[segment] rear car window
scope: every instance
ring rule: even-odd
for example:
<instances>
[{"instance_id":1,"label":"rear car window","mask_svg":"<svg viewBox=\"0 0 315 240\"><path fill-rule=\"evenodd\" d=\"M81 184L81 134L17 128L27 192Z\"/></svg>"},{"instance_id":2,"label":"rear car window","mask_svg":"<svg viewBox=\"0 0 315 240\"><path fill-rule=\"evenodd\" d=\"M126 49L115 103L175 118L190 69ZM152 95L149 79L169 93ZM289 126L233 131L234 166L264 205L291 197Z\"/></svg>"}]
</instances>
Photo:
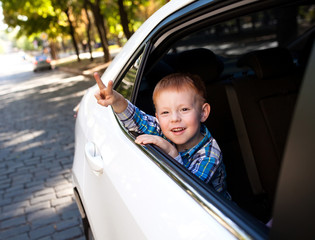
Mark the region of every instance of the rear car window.
<instances>
[{"instance_id":1,"label":"rear car window","mask_svg":"<svg viewBox=\"0 0 315 240\"><path fill-rule=\"evenodd\" d=\"M211 113L206 125L219 144L222 151L227 173L228 189L234 202L243 209L265 224L272 218L272 210L280 167L293 114L301 83L313 42L315 29L315 17L314 13L315 5L290 5L283 7L274 8L232 18L217 24L208 24L206 28L197 29L174 41L167 48L164 54L151 61L156 63L146 66L139 89L136 104L139 108L150 114L154 114L154 107L152 101L152 93L155 85L162 77L175 72L187 72L201 76L205 83L208 95L207 100L211 106ZM166 49L165 45L161 43L160 48Z\"/></svg>"}]
</instances>

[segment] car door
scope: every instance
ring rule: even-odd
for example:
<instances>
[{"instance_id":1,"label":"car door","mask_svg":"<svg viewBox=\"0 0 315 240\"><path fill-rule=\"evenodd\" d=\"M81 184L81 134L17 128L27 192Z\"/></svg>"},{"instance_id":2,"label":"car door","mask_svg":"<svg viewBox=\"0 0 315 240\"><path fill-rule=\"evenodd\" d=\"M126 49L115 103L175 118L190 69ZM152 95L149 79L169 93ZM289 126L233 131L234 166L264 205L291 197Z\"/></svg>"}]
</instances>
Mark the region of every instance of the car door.
<instances>
[{"instance_id":1,"label":"car door","mask_svg":"<svg viewBox=\"0 0 315 240\"><path fill-rule=\"evenodd\" d=\"M97 105L94 95L95 87L86 94L79 112L85 113L88 128L81 131L86 133L84 146L76 146L76 148L85 148L85 156L84 181L82 191L86 213L89 219L95 239L210 239L234 239L234 235L218 221L219 216L213 217L194 199L189 195L189 189L184 190L180 183L180 177L154 155L149 153L145 148L134 143L134 138L120 123L110 107L106 108ZM133 90L134 79L141 57L136 57L120 84L115 88L128 98L132 97L129 90Z\"/></svg>"}]
</instances>

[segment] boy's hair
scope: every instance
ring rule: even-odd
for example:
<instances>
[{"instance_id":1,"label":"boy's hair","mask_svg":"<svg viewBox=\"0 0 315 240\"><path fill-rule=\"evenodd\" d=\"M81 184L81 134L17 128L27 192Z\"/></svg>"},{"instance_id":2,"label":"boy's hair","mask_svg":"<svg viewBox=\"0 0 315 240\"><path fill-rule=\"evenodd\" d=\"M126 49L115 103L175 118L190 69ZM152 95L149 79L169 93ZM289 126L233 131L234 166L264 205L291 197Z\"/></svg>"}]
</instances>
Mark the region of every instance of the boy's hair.
<instances>
[{"instance_id":1,"label":"boy's hair","mask_svg":"<svg viewBox=\"0 0 315 240\"><path fill-rule=\"evenodd\" d=\"M156 101L155 103L156 98L161 91L169 88L173 89L177 91L189 89L193 89L200 98L200 100L202 104L206 102L206 89L204 83L198 75L195 75L187 73L175 73L168 75L160 80L155 87L153 94L153 102L156 107Z\"/></svg>"}]
</instances>

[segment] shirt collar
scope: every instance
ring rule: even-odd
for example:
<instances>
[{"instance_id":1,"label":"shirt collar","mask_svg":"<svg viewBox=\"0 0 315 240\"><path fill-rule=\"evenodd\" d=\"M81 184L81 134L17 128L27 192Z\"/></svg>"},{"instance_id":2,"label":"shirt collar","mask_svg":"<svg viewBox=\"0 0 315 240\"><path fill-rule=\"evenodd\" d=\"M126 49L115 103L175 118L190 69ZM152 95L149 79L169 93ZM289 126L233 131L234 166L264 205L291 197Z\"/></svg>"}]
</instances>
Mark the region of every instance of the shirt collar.
<instances>
[{"instance_id":1,"label":"shirt collar","mask_svg":"<svg viewBox=\"0 0 315 240\"><path fill-rule=\"evenodd\" d=\"M180 152L180 154L182 157L184 161L184 165L188 159L191 159L193 155L197 152L212 138L211 134L207 128L204 124L201 124L200 131L203 136L204 136L203 138L198 144L191 148L185 151Z\"/></svg>"}]
</instances>

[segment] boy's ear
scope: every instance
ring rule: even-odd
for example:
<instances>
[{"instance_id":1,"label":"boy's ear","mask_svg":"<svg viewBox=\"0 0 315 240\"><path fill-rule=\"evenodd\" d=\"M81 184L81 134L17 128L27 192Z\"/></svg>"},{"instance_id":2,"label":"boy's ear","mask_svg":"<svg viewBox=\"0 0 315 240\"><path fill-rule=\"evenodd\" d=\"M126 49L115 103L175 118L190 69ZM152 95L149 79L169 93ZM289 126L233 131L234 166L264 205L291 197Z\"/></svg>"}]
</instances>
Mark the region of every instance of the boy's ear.
<instances>
[{"instance_id":1,"label":"boy's ear","mask_svg":"<svg viewBox=\"0 0 315 240\"><path fill-rule=\"evenodd\" d=\"M205 122L207 119L210 113L211 108L210 107L209 103L205 103L202 105L201 114L200 122Z\"/></svg>"}]
</instances>

